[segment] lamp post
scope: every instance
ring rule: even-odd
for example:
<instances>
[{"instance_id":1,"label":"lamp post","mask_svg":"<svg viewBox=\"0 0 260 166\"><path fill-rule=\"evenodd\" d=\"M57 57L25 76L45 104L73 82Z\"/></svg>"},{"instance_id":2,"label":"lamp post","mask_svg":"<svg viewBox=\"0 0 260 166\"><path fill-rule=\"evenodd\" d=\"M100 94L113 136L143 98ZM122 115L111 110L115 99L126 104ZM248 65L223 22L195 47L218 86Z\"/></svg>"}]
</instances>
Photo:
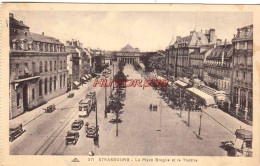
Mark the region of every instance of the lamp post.
<instances>
[{"instance_id":1,"label":"lamp post","mask_svg":"<svg viewBox=\"0 0 260 166\"><path fill-rule=\"evenodd\" d=\"M104 118L107 118L107 81L106 79L105 86L105 107L104 114ZM104 77L107 78L107 76Z\"/></svg>"},{"instance_id":2,"label":"lamp post","mask_svg":"<svg viewBox=\"0 0 260 166\"><path fill-rule=\"evenodd\" d=\"M200 118L200 122L198 134L200 137L201 131L201 123L203 110L203 106L201 106L201 111Z\"/></svg>"}]
</instances>

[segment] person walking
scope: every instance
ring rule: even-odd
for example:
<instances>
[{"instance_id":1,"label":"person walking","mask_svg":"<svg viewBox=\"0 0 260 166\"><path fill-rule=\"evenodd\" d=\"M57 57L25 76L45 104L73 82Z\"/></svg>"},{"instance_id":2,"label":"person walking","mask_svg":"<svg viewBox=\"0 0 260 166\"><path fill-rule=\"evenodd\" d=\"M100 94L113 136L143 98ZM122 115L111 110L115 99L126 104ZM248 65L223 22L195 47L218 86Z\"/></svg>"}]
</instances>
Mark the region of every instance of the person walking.
<instances>
[{"instance_id":1,"label":"person walking","mask_svg":"<svg viewBox=\"0 0 260 166\"><path fill-rule=\"evenodd\" d=\"M153 107L151 103L150 105L150 110L151 112Z\"/></svg>"}]
</instances>

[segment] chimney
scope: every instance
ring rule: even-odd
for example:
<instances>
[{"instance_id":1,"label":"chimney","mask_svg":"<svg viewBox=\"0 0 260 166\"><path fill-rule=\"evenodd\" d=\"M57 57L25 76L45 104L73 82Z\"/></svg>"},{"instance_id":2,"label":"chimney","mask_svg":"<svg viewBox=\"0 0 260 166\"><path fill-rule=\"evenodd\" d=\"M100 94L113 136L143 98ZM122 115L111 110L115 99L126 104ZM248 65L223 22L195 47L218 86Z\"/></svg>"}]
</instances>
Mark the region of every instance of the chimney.
<instances>
[{"instance_id":1,"label":"chimney","mask_svg":"<svg viewBox=\"0 0 260 166\"><path fill-rule=\"evenodd\" d=\"M9 13L9 18L13 18L13 13Z\"/></svg>"},{"instance_id":2,"label":"chimney","mask_svg":"<svg viewBox=\"0 0 260 166\"><path fill-rule=\"evenodd\" d=\"M23 24L23 21L21 19L20 22L21 23Z\"/></svg>"},{"instance_id":3,"label":"chimney","mask_svg":"<svg viewBox=\"0 0 260 166\"><path fill-rule=\"evenodd\" d=\"M210 29L209 32L209 38L210 40L208 41L212 42L213 42L213 41L215 34L215 29Z\"/></svg>"},{"instance_id":4,"label":"chimney","mask_svg":"<svg viewBox=\"0 0 260 166\"><path fill-rule=\"evenodd\" d=\"M190 31L190 36L192 36L194 31Z\"/></svg>"},{"instance_id":5,"label":"chimney","mask_svg":"<svg viewBox=\"0 0 260 166\"><path fill-rule=\"evenodd\" d=\"M217 39L216 45L220 45L222 41L221 39Z\"/></svg>"},{"instance_id":6,"label":"chimney","mask_svg":"<svg viewBox=\"0 0 260 166\"><path fill-rule=\"evenodd\" d=\"M44 32L42 32L43 37L44 36Z\"/></svg>"},{"instance_id":7,"label":"chimney","mask_svg":"<svg viewBox=\"0 0 260 166\"><path fill-rule=\"evenodd\" d=\"M181 38L181 36L176 36L176 40L180 40Z\"/></svg>"},{"instance_id":8,"label":"chimney","mask_svg":"<svg viewBox=\"0 0 260 166\"><path fill-rule=\"evenodd\" d=\"M224 62L225 55L226 49L226 43L227 39L225 39L224 46L223 47L223 51L221 61L221 66L223 66Z\"/></svg>"}]
</instances>

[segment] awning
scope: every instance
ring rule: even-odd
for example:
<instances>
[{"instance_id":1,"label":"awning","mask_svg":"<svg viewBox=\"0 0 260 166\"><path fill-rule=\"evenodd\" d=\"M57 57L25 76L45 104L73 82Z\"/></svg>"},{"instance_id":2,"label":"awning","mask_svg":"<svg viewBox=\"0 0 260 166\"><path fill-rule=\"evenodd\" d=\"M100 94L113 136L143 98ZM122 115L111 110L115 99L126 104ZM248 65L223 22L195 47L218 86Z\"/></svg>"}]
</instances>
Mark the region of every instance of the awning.
<instances>
[{"instance_id":1,"label":"awning","mask_svg":"<svg viewBox=\"0 0 260 166\"><path fill-rule=\"evenodd\" d=\"M179 80L175 81L174 83L181 86L182 87L187 87L185 86L189 85Z\"/></svg>"},{"instance_id":2,"label":"awning","mask_svg":"<svg viewBox=\"0 0 260 166\"><path fill-rule=\"evenodd\" d=\"M205 100L207 106L208 105L214 105L215 103L215 101L213 97L198 89L191 87L193 88L188 88L187 90L191 92Z\"/></svg>"},{"instance_id":3,"label":"awning","mask_svg":"<svg viewBox=\"0 0 260 166\"><path fill-rule=\"evenodd\" d=\"M175 83L172 83L171 86L175 89L179 88L178 87Z\"/></svg>"},{"instance_id":4,"label":"awning","mask_svg":"<svg viewBox=\"0 0 260 166\"><path fill-rule=\"evenodd\" d=\"M139 63L140 67L144 69L145 67L143 63Z\"/></svg>"},{"instance_id":5,"label":"awning","mask_svg":"<svg viewBox=\"0 0 260 166\"><path fill-rule=\"evenodd\" d=\"M84 76L88 79L89 79L89 76L87 75Z\"/></svg>"},{"instance_id":6,"label":"awning","mask_svg":"<svg viewBox=\"0 0 260 166\"><path fill-rule=\"evenodd\" d=\"M79 86L81 84L77 81L72 82L77 86Z\"/></svg>"},{"instance_id":7,"label":"awning","mask_svg":"<svg viewBox=\"0 0 260 166\"><path fill-rule=\"evenodd\" d=\"M88 73L89 78L91 78L93 77L89 74Z\"/></svg>"},{"instance_id":8,"label":"awning","mask_svg":"<svg viewBox=\"0 0 260 166\"><path fill-rule=\"evenodd\" d=\"M15 80L11 83L17 83L31 80L40 78L40 76L32 76L34 77L31 77L20 79Z\"/></svg>"},{"instance_id":9,"label":"awning","mask_svg":"<svg viewBox=\"0 0 260 166\"><path fill-rule=\"evenodd\" d=\"M88 80L84 77L80 77L85 81L86 81Z\"/></svg>"}]
</instances>

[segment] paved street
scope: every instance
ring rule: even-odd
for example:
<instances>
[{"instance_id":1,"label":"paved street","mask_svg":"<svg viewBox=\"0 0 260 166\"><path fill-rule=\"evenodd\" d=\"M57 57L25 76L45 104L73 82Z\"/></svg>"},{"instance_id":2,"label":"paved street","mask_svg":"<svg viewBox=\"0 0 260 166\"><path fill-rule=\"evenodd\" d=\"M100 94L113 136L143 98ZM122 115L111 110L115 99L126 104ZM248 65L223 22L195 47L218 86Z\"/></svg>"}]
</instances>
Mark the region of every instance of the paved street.
<instances>
[{"instance_id":1,"label":"paved street","mask_svg":"<svg viewBox=\"0 0 260 166\"><path fill-rule=\"evenodd\" d=\"M171 109L161 98L156 91L149 87L144 88L138 87L128 87L126 93L126 98L124 102L123 114L119 115L122 122L118 126L120 135L116 138L116 124L109 123L110 120L115 118L115 114L109 113L107 118L104 120L104 98L105 92L104 87L92 87L94 80L86 84L75 92L75 98L67 98L67 94L61 96L56 104L57 109L52 113L42 113L43 106L36 109L39 113L34 120L28 122L24 121L26 132L10 144L10 154L35 154L40 155L44 154L49 155L88 155L89 151L94 151L95 155L187 155L191 156L195 155L208 156L225 156L226 152L219 147L222 141L235 140L233 132L241 126L242 128L251 129L251 127L224 113L217 109L207 108L203 114L202 123L201 138L197 137L199 125L199 120L200 112L191 112L190 126L187 126L187 111L182 111L182 117L179 117L179 111ZM78 118L78 103L89 90L96 91L97 95L98 122L100 127L99 136L99 147L95 147L92 139L86 138L84 126L79 132L80 137L76 145L65 145L65 139L66 133L71 127L72 122ZM129 75L128 79L141 79L141 75L130 66L125 66L125 75ZM95 125L95 112L91 112L90 116L84 119L84 122L89 122L90 126ZM158 112L150 112L149 107L150 103L158 105ZM223 117L225 117L226 121L222 121ZM49 103L55 102L51 100Z\"/></svg>"}]
</instances>

